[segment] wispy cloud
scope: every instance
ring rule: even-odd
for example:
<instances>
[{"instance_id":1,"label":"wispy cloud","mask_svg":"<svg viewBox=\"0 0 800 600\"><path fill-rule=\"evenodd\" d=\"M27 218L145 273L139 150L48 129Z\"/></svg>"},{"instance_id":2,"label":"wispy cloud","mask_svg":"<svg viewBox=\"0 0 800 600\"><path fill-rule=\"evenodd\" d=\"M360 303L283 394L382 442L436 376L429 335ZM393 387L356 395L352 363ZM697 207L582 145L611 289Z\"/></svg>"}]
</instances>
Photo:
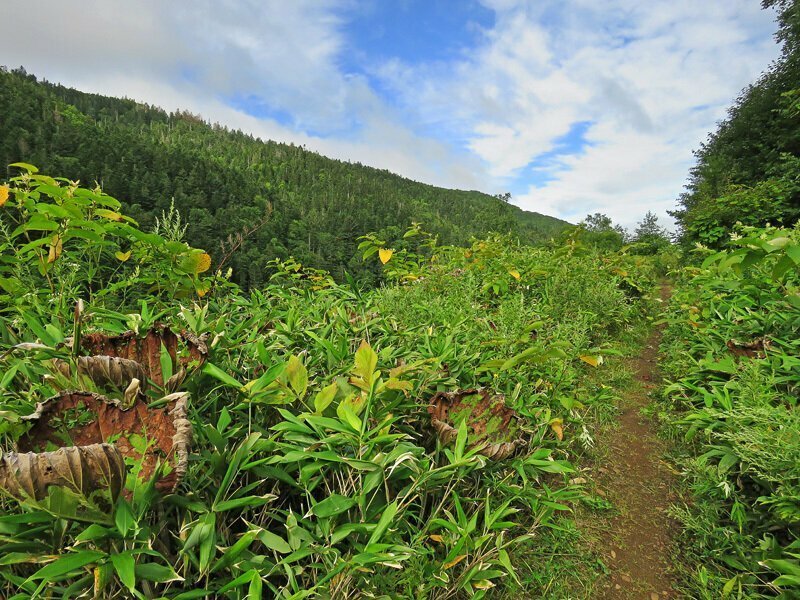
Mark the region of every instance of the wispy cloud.
<instances>
[{"instance_id":1,"label":"wispy cloud","mask_svg":"<svg viewBox=\"0 0 800 600\"><path fill-rule=\"evenodd\" d=\"M186 108L209 119L268 138L301 144L336 158L362 162L435 184L495 192L511 190L520 206L575 220L589 212L602 211L628 226L649 208L663 213L679 194L696 148L736 94L776 56L771 16L751 0L704 3L686 0L643 2L631 0L485 0L464 4L456 18L422 0L409 0L403 18L418 14L426 44L405 44L403 35L388 36L395 16L384 2L345 0L198 1L191 4L110 0L7 0L0 9L6 28L0 42L3 62L85 90L131 97L170 109ZM369 10L368 31L353 26L356 14ZM387 52L368 52L381 44L381 34L387 37ZM403 31L413 31L413 22L403 21Z\"/></svg>"}]
</instances>

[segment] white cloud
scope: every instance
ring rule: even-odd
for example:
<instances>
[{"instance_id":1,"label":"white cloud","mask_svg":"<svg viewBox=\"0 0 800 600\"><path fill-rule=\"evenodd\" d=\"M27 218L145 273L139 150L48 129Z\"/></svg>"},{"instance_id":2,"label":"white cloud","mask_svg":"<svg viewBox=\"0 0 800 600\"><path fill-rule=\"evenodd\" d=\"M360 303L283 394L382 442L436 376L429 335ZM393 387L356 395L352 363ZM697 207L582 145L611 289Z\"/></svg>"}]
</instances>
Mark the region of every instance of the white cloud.
<instances>
[{"instance_id":1,"label":"white cloud","mask_svg":"<svg viewBox=\"0 0 800 600\"><path fill-rule=\"evenodd\" d=\"M526 208L577 220L589 212L601 211L629 226L650 208L662 211L673 205L692 162L692 153L721 116L733 97L777 55L770 14L752 0L701 3L694 0L481 0L496 13L495 27L478 32L479 42L454 61L405 63L398 59L363 67L395 91L396 100L388 103L373 89L367 76L343 74L340 59L351 47L343 32L343 10L357 0L200 0L190 3L108 0L5 0L0 9L5 28L0 40L2 62L87 91L126 96L172 109L185 108L211 120L267 138L301 144L335 158L362 162L434 184L495 192L516 189L515 202ZM549 161L551 179L540 188L532 184L531 161L552 150L577 122L589 122L584 151ZM268 108L291 116L289 123L251 116L231 106L231 98L261 99Z\"/></svg>"},{"instance_id":2,"label":"white cloud","mask_svg":"<svg viewBox=\"0 0 800 600\"><path fill-rule=\"evenodd\" d=\"M512 200L523 207L578 221L588 212L601 211L630 226L650 208L663 214L674 205L693 160L691 155L742 88L755 79L779 51L770 37L774 27L771 14L749 0L709 3L684 0L642 3L638 0L485 0L484 4L496 10L496 26L485 34L485 43L458 65L430 65L415 69L396 64L380 74L401 94L416 80L415 92L407 95L407 103L417 102L425 122L459 132L467 147L486 162L496 188L521 187L530 179L530 163L553 148L576 122L593 122L585 137L591 144L583 152L551 161L553 178L542 187L531 184Z\"/></svg>"},{"instance_id":3,"label":"white cloud","mask_svg":"<svg viewBox=\"0 0 800 600\"><path fill-rule=\"evenodd\" d=\"M300 144L332 157L388 169L415 179L444 186L476 189L486 186L486 172L479 160L440 140L416 134L369 88L364 77L341 74L338 63L345 46L338 10L352 0L230 1L220 3L206 0L185 4L147 0L135 3L118 0L6 0L0 10L7 31L0 38L0 55L7 66L23 65L33 74L87 91L127 97L171 109L185 109L216 122L269 139ZM233 96L259 98L271 109L291 116L290 123L281 125L275 118L257 118L232 107L229 101Z\"/></svg>"}]
</instances>

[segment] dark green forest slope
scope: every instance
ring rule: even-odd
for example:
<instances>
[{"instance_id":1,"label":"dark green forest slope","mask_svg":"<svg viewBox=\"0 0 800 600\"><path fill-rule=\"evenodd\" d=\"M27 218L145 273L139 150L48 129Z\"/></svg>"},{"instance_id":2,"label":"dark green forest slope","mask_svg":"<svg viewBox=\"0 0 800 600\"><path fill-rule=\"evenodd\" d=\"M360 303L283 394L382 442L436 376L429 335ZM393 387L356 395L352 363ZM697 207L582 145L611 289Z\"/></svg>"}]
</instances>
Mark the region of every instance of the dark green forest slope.
<instances>
[{"instance_id":1,"label":"dark green forest slope","mask_svg":"<svg viewBox=\"0 0 800 600\"><path fill-rule=\"evenodd\" d=\"M776 37L783 46L781 58L769 67L757 82L745 89L729 110L728 116L696 153L697 163L691 174L687 191L680 199L681 208L674 213L680 227L683 241L688 244L700 242L713 247L722 246L737 222L754 226L763 226L769 223L791 225L800 218L800 131L800 5L794 0L763 0L762 6L777 9L779 30Z\"/></svg>"},{"instance_id":2,"label":"dark green forest slope","mask_svg":"<svg viewBox=\"0 0 800 600\"><path fill-rule=\"evenodd\" d=\"M388 172L359 164L332 160L298 146L260 140L249 135L204 122L201 118L186 112L171 113L132 101L85 93L36 79L22 70L0 72L0 165L23 161L90 185L96 180L106 193L125 200L127 211L147 230L169 206L172 198L188 226L187 239L195 246L207 249L218 265L225 258L235 235L263 223L228 260L238 284L257 287L268 277L266 266L271 259L292 256L305 265L328 270L339 278L346 271L368 280L378 273L365 267L356 248L358 235L372 231L391 239L404 231L411 221L421 222L444 243L461 244L492 231L513 233L529 244L547 239L567 224L557 219L521 210L495 197L475 191L450 190L419 183Z\"/></svg>"}]
</instances>

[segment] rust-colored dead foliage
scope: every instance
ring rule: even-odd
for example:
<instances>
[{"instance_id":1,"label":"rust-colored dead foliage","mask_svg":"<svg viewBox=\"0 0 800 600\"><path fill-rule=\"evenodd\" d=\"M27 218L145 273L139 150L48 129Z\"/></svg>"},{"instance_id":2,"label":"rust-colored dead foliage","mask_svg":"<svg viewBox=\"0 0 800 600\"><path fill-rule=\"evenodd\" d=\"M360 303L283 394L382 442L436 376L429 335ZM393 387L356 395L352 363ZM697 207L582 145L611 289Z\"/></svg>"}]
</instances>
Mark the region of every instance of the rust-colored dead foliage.
<instances>
[{"instance_id":1,"label":"rust-colored dead foliage","mask_svg":"<svg viewBox=\"0 0 800 600\"><path fill-rule=\"evenodd\" d=\"M517 449L525 444L523 439L516 437L520 420L515 411L506 406L504 396L490 394L487 390L471 389L454 392L439 392L432 397L428 410L432 425L442 443L449 444L457 438L459 422L465 419L468 429L468 438L470 442L469 448L479 448L479 453L491 459L500 460L512 455Z\"/></svg>"},{"instance_id":2,"label":"rust-colored dead foliage","mask_svg":"<svg viewBox=\"0 0 800 600\"><path fill-rule=\"evenodd\" d=\"M187 468L189 447L191 440L191 426L186 417L187 393L176 393L166 397L167 403L164 408L150 408L142 399L136 399L130 409L123 410L119 402L91 392L65 391L38 405L35 413L25 418L33 422L32 428L18 442L21 451L43 452L49 444L80 447L108 442L113 443L123 457L136 468L140 468L138 478L149 481L159 463L168 465L155 486L162 492L172 491L180 481Z\"/></svg>"},{"instance_id":3,"label":"rust-colored dead foliage","mask_svg":"<svg viewBox=\"0 0 800 600\"><path fill-rule=\"evenodd\" d=\"M732 339L728 341L726 345L731 353L738 357L757 358L765 358L766 352L771 346L771 341L765 337L761 337L749 342L742 342Z\"/></svg>"}]
</instances>

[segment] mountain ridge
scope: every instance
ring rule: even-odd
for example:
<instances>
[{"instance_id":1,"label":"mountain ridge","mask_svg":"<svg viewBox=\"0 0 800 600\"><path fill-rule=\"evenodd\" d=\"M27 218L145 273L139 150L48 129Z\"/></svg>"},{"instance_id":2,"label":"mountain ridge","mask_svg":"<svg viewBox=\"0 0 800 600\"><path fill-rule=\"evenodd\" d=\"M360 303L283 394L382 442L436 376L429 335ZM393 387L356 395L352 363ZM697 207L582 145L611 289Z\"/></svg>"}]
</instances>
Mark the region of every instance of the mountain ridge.
<instances>
[{"instance_id":1,"label":"mountain ridge","mask_svg":"<svg viewBox=\"0 0 800 600\"><path fill-rule=\"evenodd\" d=\"M174 203L188 225L187 235L192 245L205 247L217 260L224 252L225 241L247 229L271 212L269 219L247 239L231 260L237 283L252 287L266 281L268 260L293 256L307 266L326 269L341 279L346 271L368 281L377 281L378 271L363 264L356 250L356 238L372 230L389 239L398 237L412 221L420 222L444 243L465 245L470 238L491 232L510 233L527 243L542 243L570 224L559 219L522 209L480 191L450 189L423 183L362 163L329 158L298 145L273 141L205 121L202 117L183 110L172 112L130 99L84 92L38 79L23 70L1 70L0 77L0 159L5 165L22 160L68 178L99 182L105 191L123 202L128 212L147 228Z\"/></svg>"}]
</instances>

